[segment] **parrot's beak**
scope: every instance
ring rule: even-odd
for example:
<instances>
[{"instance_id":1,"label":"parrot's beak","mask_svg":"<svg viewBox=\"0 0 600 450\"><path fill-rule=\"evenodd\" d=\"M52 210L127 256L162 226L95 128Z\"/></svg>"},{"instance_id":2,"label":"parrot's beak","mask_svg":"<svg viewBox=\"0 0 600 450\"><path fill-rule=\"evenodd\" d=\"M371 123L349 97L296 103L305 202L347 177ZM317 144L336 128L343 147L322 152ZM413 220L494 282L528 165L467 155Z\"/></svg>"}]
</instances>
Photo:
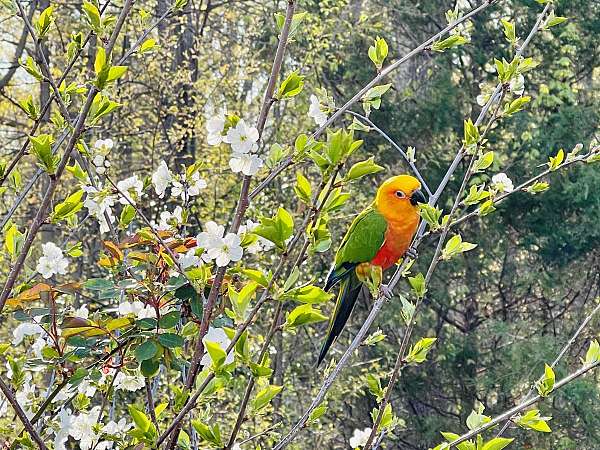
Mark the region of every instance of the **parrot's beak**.
<instances>
[{"instance_id":1,"label":"parrot's beak","mask_svg":"<svg viewBox=\"0 0 600 450\"><path fill-rule=\"evenodd\" d=\"M426 203L427 201L425 196L421 190L418 189L414 191L413 192L410 198L410 200L411 204L415 206L419 203Z\"/></svg>"}]
</instances>

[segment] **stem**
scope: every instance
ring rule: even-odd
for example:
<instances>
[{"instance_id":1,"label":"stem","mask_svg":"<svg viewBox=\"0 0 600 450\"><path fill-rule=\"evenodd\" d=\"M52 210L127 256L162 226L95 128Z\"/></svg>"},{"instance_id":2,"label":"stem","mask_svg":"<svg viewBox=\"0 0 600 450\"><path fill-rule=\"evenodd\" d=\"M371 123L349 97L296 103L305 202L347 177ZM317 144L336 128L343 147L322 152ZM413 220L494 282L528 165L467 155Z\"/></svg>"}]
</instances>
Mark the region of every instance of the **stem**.
<instances>
[{"instance_id":1,"label":"stem","mask_svg":"<svg viewBox=\"0 0 600 450\"><path fill-rule=\"evenodd\" d=\"M40 450L48 450L44 442L31 423L27 417L27 416L17 401L15 396L11 388L5 384L4 380L0 376L0 389L11 405L27 431L32 439L36 442Z\"/></svg>"}]
</instances>

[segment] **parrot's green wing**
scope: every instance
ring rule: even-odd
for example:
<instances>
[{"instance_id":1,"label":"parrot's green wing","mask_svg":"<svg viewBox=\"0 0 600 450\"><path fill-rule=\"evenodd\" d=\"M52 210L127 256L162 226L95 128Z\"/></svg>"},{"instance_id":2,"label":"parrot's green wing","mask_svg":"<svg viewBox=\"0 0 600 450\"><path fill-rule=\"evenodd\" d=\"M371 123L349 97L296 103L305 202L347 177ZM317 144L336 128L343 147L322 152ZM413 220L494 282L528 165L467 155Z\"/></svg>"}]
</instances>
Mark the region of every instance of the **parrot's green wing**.
<instances>
[{"instance_id":1,"label":"parrot's green wing","mask_svg":"<svg viewBox=\"0 0 600 450\"><path fill-rule=\"evenodd\" d=\"M325 289L328 290L340 281L348 276L359 263L371 261L375 256L383 244L385 239L385 233L387 229L387 223L384 217L371 205L355 218L347 232L336 254L335 261L326 283Z\"/></svg>"},{"instance_id":2,"label":"parrot's green wing","mask_svg":"<svg viewBox=\"0 0 600 450\"><path fill-rule=\"evenodd\" d=\"M359 263L371 261L383 245L387 228L387 223L384 217L374 207L369 207L362 212L352 223L341 244L335 258L335 268L339 267L344 263Z\"/></svg>"},{"instance_id":3,"label":"parrot's green wing","mask_svg":"<svg viewBox=\"0 0 600 450\"><path fill-rule=\"evenodd\" d=\"M322 346L318 361L318 365L322 362L328 350L342 330L350 315L361 289L362 285L355 271L356 266L361 263L371 261L384 243L387 224L383 216L371 206L355 218L344 238L336 255L334 266L329 274L325 288L327 291L340 282L340 290L330 322L326 338Z\"/></svg>"}]
</instances>

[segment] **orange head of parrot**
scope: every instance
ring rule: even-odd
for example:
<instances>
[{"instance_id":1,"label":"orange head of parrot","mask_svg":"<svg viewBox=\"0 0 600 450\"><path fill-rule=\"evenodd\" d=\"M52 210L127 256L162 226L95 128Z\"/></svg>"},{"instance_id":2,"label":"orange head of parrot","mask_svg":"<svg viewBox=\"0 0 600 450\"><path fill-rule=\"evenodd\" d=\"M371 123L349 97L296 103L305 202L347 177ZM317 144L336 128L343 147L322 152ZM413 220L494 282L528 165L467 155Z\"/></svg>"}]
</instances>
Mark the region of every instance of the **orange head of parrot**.
<instances>
[{"instance_id":1,"label":"orange head of parrot","mask_svg":"<svg viewBox=\"0 0 600 450\"><path fill-rule=\"evenodd\" d=\"M390 178L383 183L379 188L376 195L375 204L376 208L387 220L392 222L401 221L418 218L418 203L426 203L426 198L420 189L422 184L415 177L408 175L399 175Z\"/></svg>"}]
</instances>

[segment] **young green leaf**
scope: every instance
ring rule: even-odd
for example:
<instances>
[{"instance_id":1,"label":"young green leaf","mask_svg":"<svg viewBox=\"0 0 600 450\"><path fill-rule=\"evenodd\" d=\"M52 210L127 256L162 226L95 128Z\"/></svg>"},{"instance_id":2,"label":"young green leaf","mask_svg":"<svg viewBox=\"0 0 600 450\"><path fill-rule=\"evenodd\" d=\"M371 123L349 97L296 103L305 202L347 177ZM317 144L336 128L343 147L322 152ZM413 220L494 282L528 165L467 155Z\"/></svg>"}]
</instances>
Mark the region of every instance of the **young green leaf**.
<instances>
[{"instance_id":1,"label":"young green leaf","mask_svg":"<svg viewBox=\"0 0 600 450\"><path fill-rule=\"evenodd\" d=\"M432 345L433 345L438 338L422 338L416 343L412 346L408 354L405 358L405 361L409 364L418 364L424 362L426 359L427 354Z\"/></svg>"},{"instance_id":2,"label":"young green leaf","mask_svg":"<svg viewBox=\"0 0 600 450\"><path fill-rule=\"evenodd\" d=\"M545 364L544 376L536 385L537 390L540 396L545 397L549 395L553 391L555 382L555 374L553 369L549 365Z\"/></svg>"},{"instance_id":3,"label":"young green leaf","mask_svg":"<svg viewBox=\"0 0 600 450\"><path fill-rule=\"evenodd\" d=\"M373 45L369 47L368 51L368 55L371 60L375 65L378 70L381 70L384 62L388 54L388 45L386 41L378 36L375 40Z\"/></svg>"}]
</instances>

